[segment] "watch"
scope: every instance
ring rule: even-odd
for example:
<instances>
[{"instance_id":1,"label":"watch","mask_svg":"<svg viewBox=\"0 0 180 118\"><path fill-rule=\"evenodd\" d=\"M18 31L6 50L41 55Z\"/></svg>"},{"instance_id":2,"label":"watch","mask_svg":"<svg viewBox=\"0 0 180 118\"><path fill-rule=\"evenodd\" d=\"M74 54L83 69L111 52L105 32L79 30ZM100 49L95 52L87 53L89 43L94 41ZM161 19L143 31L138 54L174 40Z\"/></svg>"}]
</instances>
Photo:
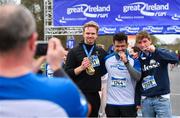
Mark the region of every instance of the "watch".
<instances>
[{"instance_id":1,"label":"watch","mask_svg":"<svg viewBox=\"0 0 180 118\"><path fill-rule=\"evenodd\" d=\"M128 59L127 62L123 63L126 65L130 62L129 61Z\"/></svg>"}]
</instances>

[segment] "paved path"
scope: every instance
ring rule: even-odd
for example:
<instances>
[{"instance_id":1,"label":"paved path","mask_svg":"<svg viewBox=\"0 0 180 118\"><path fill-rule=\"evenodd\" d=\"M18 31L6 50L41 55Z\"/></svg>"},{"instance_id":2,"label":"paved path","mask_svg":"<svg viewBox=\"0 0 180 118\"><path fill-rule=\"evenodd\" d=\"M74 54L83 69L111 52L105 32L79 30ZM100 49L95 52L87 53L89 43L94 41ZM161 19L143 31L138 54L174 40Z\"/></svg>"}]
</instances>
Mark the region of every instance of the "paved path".
<instances>
[{"instance_id":1,"label":"paved path","mask_svg":"<svg viewBox=\"0 0 180 118\"><path fill-rule=\"evenodd\" d=\"M180 65L179 67L175 67L172 71L169 69L169 74L171 85L171 96L172 108L173 116L179 116L180 118Z\"/></svg>"}]
</instances>

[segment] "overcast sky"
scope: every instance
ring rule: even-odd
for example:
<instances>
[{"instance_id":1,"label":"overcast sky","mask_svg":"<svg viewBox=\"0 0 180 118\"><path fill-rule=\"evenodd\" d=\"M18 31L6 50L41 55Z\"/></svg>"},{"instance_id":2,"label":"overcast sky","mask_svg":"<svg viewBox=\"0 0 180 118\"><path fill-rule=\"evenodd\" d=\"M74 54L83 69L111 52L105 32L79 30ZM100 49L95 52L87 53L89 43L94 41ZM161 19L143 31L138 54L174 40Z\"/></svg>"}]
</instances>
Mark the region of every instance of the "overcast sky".
<instances>
[{"instance_id":1,"label":"overcast sky","mask_svg":"<svg viewBox=\"0 0 180 118\"><path fill-rule=\"evenodd\" d=\"M160 35L153 35L155 36L162 41L168 44L170 44L174 42L176 38L179 38L180 40L180 34L173 34L165 35L167 34L164 34Z\"/></svg>"}]
</instances>

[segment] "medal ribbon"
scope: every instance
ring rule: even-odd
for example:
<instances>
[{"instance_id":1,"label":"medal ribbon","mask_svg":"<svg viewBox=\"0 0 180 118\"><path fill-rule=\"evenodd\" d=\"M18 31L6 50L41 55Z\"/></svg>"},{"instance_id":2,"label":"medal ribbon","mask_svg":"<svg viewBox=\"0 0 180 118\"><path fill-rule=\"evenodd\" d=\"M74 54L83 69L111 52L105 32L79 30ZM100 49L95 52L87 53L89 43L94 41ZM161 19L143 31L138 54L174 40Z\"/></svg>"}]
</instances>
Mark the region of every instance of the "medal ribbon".
<instances>
[{"instance_id":1,"label":"medal ribbon","mask_svg":"<svg viewBox=\"0 0 180 118\"><path fill-rule=\"evenodd\" d=\"M85 52L87 57L89 58L91 55L93 51L94 47L94 45L93 45L88 53L86 46L83 44L83 48Z\"/></svg>"}]
</instances>

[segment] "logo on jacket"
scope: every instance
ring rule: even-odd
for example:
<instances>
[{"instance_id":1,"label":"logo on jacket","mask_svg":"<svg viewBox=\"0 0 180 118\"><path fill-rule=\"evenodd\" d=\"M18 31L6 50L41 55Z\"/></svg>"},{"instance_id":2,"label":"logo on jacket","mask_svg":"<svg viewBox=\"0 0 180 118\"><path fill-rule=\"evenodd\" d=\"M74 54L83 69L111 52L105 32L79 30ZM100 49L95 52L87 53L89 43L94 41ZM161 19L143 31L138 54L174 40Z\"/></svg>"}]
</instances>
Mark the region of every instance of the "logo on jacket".
<instances>
[{"instance_id":1,"label":"logo on jacket","mask_svg":"<svg viewBox=\"0 0 180 118\"><path fill-rule=\"evenodd\" d=\"M143 67L143 71L148 71L154 68L156 68L160 66L160 63L159 62L155 62L157 61L153 59L151 60L150 61L150 65L144 65Z\"/></svg>"},{"instance_id":2,"label":"logo on jacket","mask_svg":"<svg viewBox=\"0 0 180 118\"><path fill-rule=\"evenodd\" d=\"M114 68L115 68L119 70L127 70L127 69L124 65L120 64L115 64L117 65L112 65L109 67Z\"/></svg>"}]
</instances>

